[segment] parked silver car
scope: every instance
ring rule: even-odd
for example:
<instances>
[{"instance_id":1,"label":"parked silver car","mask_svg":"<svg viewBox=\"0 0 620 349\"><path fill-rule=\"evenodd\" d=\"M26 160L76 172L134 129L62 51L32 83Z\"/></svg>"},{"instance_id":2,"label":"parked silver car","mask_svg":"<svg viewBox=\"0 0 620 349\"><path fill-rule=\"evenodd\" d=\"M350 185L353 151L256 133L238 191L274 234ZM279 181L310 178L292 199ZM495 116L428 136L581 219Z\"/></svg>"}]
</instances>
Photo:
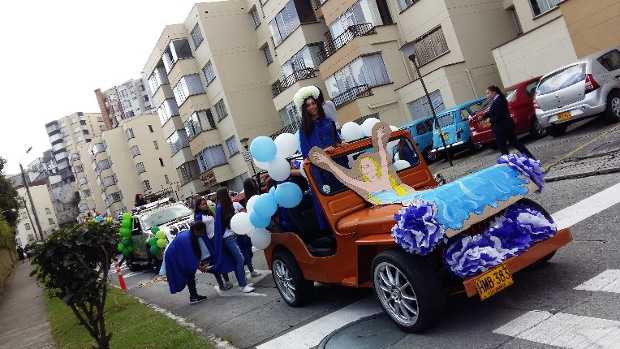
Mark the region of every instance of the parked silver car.
<instances>
[{"instance_id":1,"label":"parked silver car","mask_svg":"<svg viewBox=\"0 0 620 349\"><path fill-rule=\"evenodd\" d=\"M578 120L602 114L610 122L620 121L620 47L603 51L586 57L575 63L570 64L544 75L537 86L535 96L535 109L537 118L540 124L547 129L548 133L554 137L559 136L565 132L567 125Z\"/></svg>"}]
</instances>

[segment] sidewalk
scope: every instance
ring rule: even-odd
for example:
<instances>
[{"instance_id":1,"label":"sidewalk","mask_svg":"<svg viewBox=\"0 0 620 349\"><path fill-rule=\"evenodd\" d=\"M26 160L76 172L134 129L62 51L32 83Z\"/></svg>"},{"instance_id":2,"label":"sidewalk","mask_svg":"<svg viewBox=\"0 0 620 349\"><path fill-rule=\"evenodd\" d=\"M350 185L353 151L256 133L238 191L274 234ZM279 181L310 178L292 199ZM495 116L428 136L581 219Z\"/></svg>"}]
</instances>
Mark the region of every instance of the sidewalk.
<instances>
[{"instance_id":1,"label":"sidewalk","mask_svg":"<svg viewBox=\"0 0 620 349\"><path fill-rule=\"evenodd\" d=\"M32 267L26 262L18 262L14 274L9 280L0 303L0 349L38 348L54 348L53 341L50 332L50 327L47 318L47 310L42 290L37 285L34 278L28 277Z\"/></svg>"}]
</instances>

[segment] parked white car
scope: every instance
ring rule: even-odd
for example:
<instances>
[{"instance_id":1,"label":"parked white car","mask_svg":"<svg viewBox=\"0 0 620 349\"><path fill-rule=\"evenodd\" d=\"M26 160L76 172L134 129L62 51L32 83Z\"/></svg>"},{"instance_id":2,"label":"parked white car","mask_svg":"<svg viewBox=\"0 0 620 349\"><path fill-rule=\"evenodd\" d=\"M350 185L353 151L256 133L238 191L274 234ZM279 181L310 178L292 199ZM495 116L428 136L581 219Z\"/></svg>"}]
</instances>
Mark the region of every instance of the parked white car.
<instances>
[{"instance_id":1,"label":"parked white car","mask_svg":"<svg viewBox=\"0 0 620 349\"><path fill-rule=\"evenodd\" d=\"M543 76L536 89L534 104L537 118L540 124L547 129L548 133L555 137L562 135L565 131L568 124L584 118L592 117L602 114L610 122L620 121L620 47L599 52L586 57L575 63L570 64L553 71Z\"/></svg>"}]
</instances>

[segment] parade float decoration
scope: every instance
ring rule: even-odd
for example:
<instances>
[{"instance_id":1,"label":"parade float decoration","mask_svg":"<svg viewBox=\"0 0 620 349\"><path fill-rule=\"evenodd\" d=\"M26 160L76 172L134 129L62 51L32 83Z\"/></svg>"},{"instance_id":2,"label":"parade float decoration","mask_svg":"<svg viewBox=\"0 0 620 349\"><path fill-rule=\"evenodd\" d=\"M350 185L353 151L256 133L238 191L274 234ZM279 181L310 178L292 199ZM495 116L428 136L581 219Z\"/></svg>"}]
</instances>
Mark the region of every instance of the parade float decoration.
<instances>
[{"instance_id":1,"label":"parade float decoration","mask_svg":"<svg viewBox=\"0 0 620 349\"><path fill-rule=\"evenodd\" d=\"M131 238L132 220L132 216L130 212L125 212L122 216L121 224L119 228L119 233L120 241L117 245L117 251L122 254L126 257L130 255L134 251L132 236Z\"/></svg>"},{"instance_id":2,"label":"parade float decoration","mask_svg":"<svg viewBox=\"0 0 620 349\"><path fill-rule=\"evenodd\" d=\"M158 226L153 226L151 229L152 236L147 241L151 255L155 256L159 256L162 251L164 250L168 243L168 241L165 232L161 230Z\"/></svg>"}]
</instances>

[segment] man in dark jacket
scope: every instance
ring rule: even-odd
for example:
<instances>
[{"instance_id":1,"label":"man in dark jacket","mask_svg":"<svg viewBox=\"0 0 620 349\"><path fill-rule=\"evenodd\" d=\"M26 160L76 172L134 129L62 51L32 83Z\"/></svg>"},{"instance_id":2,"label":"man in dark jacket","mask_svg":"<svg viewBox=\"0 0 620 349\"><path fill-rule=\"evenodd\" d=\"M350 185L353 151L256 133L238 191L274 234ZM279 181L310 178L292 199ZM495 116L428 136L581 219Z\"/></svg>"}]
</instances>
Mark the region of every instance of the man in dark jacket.
<instances>
[{"instance_id":1,"label":"man in dark jacket","mask_svg":"<svg viewBox=\"0 0 620 349\"><path fill-rule=\"evenodd\" d=\"M508 107L508 102L502 91L496 86L492 85L487 88L486 94L491 102L489 109L484 115L483 118L490 120L493 132L495 135L497 145L501 153L505 155L509 154L508 149L508 143L515 148L521 153L533 159L536 159L523 144L517 138L514 131L515 126L510 114Z\"/></svg>"}]
</instances>

